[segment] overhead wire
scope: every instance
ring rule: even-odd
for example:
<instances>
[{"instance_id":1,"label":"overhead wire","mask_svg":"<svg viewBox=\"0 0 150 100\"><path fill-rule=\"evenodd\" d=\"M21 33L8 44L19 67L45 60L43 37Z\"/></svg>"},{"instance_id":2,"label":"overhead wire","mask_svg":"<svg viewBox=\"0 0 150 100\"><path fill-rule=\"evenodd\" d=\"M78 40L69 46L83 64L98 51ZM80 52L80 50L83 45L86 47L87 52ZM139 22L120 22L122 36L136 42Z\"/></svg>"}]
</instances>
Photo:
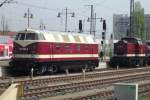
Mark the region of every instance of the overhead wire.
<instances>
[{"instance_id":1,"label":"overhead wire","mask_svg":"<svg viewBox=\"0 0 150 100\"><path fill-rule=\"evenodd\" d=\"M41 6L30 4L22 2L19 1L19 3L17 0L16 4L23 5L23 6L27 6L35 8L47 10L52 11L57 11L61 9L54 9Z\"/></svg>"}]
</instances>

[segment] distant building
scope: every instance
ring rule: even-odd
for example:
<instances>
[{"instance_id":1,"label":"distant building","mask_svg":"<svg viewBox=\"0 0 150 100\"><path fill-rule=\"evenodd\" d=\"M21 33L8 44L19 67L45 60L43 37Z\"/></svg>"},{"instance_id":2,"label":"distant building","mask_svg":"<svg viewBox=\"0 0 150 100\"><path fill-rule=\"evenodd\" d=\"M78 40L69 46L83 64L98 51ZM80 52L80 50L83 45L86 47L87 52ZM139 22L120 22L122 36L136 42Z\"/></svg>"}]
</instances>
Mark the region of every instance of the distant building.
<instances>
[{"instance_id":1,"label":"distant building","mask_svg":"<svg viewBox=\"0 0 150 100\"><path fill-rule=\"evenodd\" d=\"M129 17L126 13L126 15L120 14L114 14L113 17L113 27L114 39L119 39L127 35L127 31L129 31L130 23L129 25L130 22Z\"/></svg>"},{"instance_id":2,"label":"distant building","mask_svg":"<svg viewBox=\"0 0 150 100\"><path fill-rule=\"evenodd\" d=\"M114 14L113 17L113 27L114 39L119 39L123 37L127 36L128 33L130 28L130 17L126 14ZM147 39L150 39L150 14L145 14L145 27L147 34Z\"/></svg>"},{"instance_id":3,"label":"distant building","mask_svg":"<svg viewBox=\"0 0 150 100\"><path fill-rule=\"evenodd\" d=\"M6 32L4 31L0 31L0 37L1 35L4 36L15 36L16 34L16 32L12 31L8 31Z\"/></svg>"},{"instance_id":4,"label":"distant building","mask_svg":"<svg viewBox=\"0 0 150 100\"><path fill-rule=\"evenodd\" d=\"M145 14L145 27L146 31L147 39L150 39L150 14Z\"/></svg>"}]
</instances>

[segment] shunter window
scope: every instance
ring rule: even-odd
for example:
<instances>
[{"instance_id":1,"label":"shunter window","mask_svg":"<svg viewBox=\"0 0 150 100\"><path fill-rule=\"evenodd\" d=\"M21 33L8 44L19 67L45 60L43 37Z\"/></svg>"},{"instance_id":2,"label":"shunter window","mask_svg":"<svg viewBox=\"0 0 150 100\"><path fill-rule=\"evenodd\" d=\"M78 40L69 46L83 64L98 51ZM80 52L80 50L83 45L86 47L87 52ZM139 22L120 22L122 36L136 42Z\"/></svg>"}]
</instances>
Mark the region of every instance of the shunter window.
<instances>
[{"instance_id":1,"label":"shunter window","mask_svg":"<svg viewBox=\"0 0 150 100\"><path fill-rule=\"evenodd\" d=\"M130 43L135 43L135 44L139 42L135 39L133 38L123 38L122 40L127 42Z\"/></svg>"}]
</instances>

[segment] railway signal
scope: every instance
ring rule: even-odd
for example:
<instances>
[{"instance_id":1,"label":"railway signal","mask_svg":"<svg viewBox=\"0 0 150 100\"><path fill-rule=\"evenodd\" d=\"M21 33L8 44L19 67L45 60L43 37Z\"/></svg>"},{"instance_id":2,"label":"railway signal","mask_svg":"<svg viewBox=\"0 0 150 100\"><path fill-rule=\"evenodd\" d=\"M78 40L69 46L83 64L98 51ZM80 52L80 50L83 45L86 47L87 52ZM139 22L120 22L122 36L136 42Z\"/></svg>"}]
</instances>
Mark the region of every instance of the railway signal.
<instances>
[{"instance_id":1,"label":"railway signal","mask_svg":"<svg viewBox=\"0 0 150 100\"><path fill-rule=\"evenodd\" d=\"M106 31L106 20L103 20L103 30Z\"/></svg>"},{"instance_id":2,"label":"railway signal","mask_svg":"<svg viewBox=\"0 0 150 100\"><path fill-rule=\"evenodd\" d=\"M106 20L102 18L101 19L102 23L103 22L102 26L103 24L102 29L103 29L102 34L102 40L104 41L106 38Z\"/></svg>"},{"instance_id":3,"label":"railway signal","mask_svg":"<svg viewBox=\"0 0 150 100\"><path fill-rule=\"evenodd\" d=\"M80 33L83 32L82 27L82 20L79 20L79 31Z\"/></svg>"},{"instance_id":4,"label":"railway signal","mask_svg":"<svg viewBox=\"0 0 150 100\"><path fill-rule=\"evenodd\" d=\"M102 32L102 40L105 40L105 32Z\"/></svg>"}]
</instances>

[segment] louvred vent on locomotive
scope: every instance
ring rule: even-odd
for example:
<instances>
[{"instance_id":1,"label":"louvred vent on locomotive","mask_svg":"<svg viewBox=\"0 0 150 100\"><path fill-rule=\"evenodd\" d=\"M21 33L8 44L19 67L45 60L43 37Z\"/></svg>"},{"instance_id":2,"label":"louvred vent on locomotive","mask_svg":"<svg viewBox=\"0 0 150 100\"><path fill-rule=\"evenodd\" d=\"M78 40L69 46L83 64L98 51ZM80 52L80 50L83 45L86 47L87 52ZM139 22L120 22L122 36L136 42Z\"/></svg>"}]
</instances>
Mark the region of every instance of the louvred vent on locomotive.
<instances>
[{"instance_id":1,"label":"louvred vent on locomotive","mask_svg":"<svg viewBox=\"0 0 150 100\"><path fill-rule=\"evenodd\" d=\"M37 53L40 54L47 54L49 52L49 48L50 46L48 42L38 42L37 45Z\"/></svg>"}]
</instances>

